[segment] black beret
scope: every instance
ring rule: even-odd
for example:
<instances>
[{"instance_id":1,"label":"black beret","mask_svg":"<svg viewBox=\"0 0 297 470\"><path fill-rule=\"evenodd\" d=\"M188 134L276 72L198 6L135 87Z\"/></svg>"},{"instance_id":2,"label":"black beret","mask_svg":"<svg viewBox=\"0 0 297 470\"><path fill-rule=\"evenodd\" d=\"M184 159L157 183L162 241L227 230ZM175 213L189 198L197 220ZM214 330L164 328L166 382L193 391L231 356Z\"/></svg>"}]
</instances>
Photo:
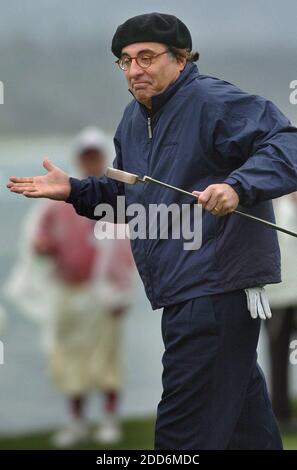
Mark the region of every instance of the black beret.
<instances>
[{"instance_id":1,"label":"black beret","mask_svg":"<svg viewBox=\"0 0 297 470\"><path fill-rule=\"evenodd\" d=\"M118 27L113 37L111 50L115 56L119 58L124 47L130 44L140 42L156 42L163 43L169 46L180 48L192 49L192 41L190 32L183 22L173 15L158 13L152 13L135 16L129 19Z\"/></svg>"}]
</instances>

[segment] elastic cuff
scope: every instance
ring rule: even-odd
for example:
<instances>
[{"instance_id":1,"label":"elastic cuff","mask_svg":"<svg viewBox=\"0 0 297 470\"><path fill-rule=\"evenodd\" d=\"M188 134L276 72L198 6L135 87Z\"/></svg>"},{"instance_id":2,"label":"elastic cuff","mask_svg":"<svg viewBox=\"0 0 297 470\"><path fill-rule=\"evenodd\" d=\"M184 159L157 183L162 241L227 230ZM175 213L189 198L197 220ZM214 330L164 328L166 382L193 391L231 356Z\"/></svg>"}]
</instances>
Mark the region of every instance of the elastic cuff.
<instances>
[{"instance_id":1,"label":"elastic cuff","mask_svg":"<svg viewBox=\"0 0 297 470\"><path fill-rule=\"evenodd\" d=\"M68 203L72 203L76 202L79 196L81 187L81 180L80 180L76 178L70 177L69 181L71 186L71 189L70 194L67 200L65 201Z\"/></svg>"},{"instance_id":2,"label":"elastic cuff","mask_svg":"<svg viewBox=\"0 0 297 470\"><path fill-rule=\"evenodd\" d=\"M239 203L242 204L244 199L244 194L242 186L237 180L231 177L229 178L228 178L223 182L229 185L234 189L237 194L239 198Z\"/></svg>"}]
</instances>

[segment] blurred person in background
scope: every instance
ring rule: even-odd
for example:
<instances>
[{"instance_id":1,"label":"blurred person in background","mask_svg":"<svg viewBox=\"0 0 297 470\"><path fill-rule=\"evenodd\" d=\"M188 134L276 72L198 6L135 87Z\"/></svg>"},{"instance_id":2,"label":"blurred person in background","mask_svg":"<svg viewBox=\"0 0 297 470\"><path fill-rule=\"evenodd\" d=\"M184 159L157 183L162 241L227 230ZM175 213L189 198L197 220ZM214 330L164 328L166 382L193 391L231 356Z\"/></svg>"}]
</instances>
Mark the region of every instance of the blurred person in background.
<instances>
[{"instance_id":1,"label":"blurred person in background","mask_svg":"<svg viewBox=\"0 0 297 470\"><path fill-rule=\"evenodd\" d=\"M295 425L292 420L292 409L290 403L288 374L289 366L290 342L296 334L297 326L297 273L296 269L297 261L297 247L296 240L282 233L278 233L282 259L282 283L268 286L267 289L269 300L273 315L269 322L265 322L268 335L270 357L272 403L274 411L283 430L292 429ZM288 227L293 230L297 231L297 191L287 196L284 196L274 201L274 208L276 216L276 220L281 220L284 226Z\"/></svg>"},{"instance_id":2,"label":"blurred person in background","mask_svg":"<svg viewBox=\"0 0 297 470\"><path fill-rule=\"evenodd\" d=\"M89 392L96 390L104 394L104 418L94 433L93 438L100 443L113 444L121 440L122 435L118 414L119 399L122 386L120 352L123 318L130 303L134 264L128 239L110 239L96 240L94 233L95 222L77 215L72 206L54 201L45 201L27 217L22 253L22 260L15 269L5 289L10 299L19 303L19 307L32 317L41 319L47 330L44 340L48 351L49 371L54 384L66 397L71 421L53 436L53 444L58 447L72 446L89 438L89 428L84 416L85 399ZM86 128L76 138L74 152L81 176L102 176L107 164L108 149L106 136L97 128Z\"/></svg>"}]
</instances>

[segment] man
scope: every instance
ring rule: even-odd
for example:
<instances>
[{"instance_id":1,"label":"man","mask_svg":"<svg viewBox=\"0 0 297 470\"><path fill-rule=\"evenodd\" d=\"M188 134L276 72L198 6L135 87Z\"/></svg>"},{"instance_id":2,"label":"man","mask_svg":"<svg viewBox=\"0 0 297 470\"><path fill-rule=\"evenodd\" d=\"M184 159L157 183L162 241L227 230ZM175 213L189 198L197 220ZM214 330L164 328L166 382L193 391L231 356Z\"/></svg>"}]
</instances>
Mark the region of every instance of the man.
<instances>
[{"instance_id":1,"label":"man","mask_svg":"<svg viewBox=\"0 0 297 470\"><path fill-rule=\"evenodd\" d=\"M271 315L261 285L280 282L279 251L276 234L265 227L230 213L240 204L256 216L274 220L271 199L297 189L297 172L296 157L297 131L273 104L260 97L247 94L227 82L199 74L194 62L199 56L193 52L190 32L179 19L171 15L152 13L131 18L118 27L112 42L112 49L125 76L134 99L127 107L115 135L116 158L114 164L117 168L140 175L147 175L193 192L204 209L202 220L202 246L192 251L185 250L180 239L136 239L132 241L133 254L153 309L163 307L162 331L165 348L163 359L163 395L158 407L155 441L155 449L282 449L282 444L262 373L257 364L256 350L261 318ZM117 195L124 195L127 206L136 202L148 208L153 204L191 203L190 199L170 190L151 185L124 185L105 178L71 179L47 160L43 163L49 174L40 177L22 178L12 177L7 185L11 191L30 197L48 197L71 202L78 213L93 218L96 205L106 201L116 207Z\"/></svg>"}]
</instances>

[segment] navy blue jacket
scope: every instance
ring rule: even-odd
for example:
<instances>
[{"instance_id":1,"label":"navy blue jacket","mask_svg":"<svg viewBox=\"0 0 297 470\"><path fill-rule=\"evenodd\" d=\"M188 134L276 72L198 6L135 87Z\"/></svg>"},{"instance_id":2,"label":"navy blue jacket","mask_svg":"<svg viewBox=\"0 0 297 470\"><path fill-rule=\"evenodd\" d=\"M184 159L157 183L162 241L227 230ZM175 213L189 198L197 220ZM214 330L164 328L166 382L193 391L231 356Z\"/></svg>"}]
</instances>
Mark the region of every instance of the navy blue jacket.
<instances>
[{"instance_id":1,"label":"navy blue jacket","mask_svg":"<svg viewBox=\"0 0 297 470\"><path fill-rule=\"evenodd\" d=\"M297 130L271 102L261 97L244 92L226 81L199 74L196 64L188 63L179 78L162 93L152 98L152 114L148 114L146 108L134 99L126 108L114 139L116 151L114 167L143 176L147 175L189 191L205 189L209 184L225 182L233 186L241 199L238 209L273 222L274 214L271 199L297 190ZM184 250L184 239L137 239L132 241L133 254L148 297L154 309L178 303L192 298L261 285L280 282L280 255L276 231L265 226L234 214L218 217L203 209L203 225L202 246L196 250ZM111 203L115 208L117 195L125 195L126 204L141 203L146 207L150 204L190 203L192 199L154 184L125 185L106 178L90 177L81 181L71 177L71 193L67 202L71 202L79 214L93 218L95 206L101 202Z\"/></svg>"}]
</instances>

